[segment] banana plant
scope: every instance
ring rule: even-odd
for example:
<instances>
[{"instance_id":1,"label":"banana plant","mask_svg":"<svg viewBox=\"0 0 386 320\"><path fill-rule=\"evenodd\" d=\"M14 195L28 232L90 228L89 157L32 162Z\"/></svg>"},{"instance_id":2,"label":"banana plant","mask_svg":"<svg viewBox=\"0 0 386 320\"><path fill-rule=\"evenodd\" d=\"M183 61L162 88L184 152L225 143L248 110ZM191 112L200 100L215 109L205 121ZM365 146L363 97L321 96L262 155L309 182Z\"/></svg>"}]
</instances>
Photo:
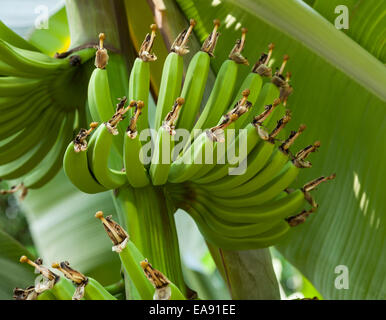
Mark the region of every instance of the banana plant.
<instances>
[{"instance_id":1,"label":"banana plant","mask_svg":"<svg viewBox=\"0 0 386 320\"><path fill-rule=\"evenodd\" d=\"M2 193L15 193L22 189L23 201L33 238L42 259L30 260L31 255L25 251L20 261L31 265L40 273L38 281L14 292L16 299L193 299L201 295L185 285L174 215L177 209L183 209L196 223L233 299L279 299L280 295L268 247L275 246L307 277L325 298L376 299L384 297L384 206L382 200L382 146L386 74L382 60L386 56L378 32L383 26L381 16L385 5L375 2L346 1L353 18L346 34L334 27L332 11L339 4L335 1L261 0L215 1L168 0L155 2L66 0L65 8L51 18L69 29L36 30L28 43L4 25L0 24L0 86L2 118L0 132L0 177L9 182L10 189ZM113 243L113 254L99 224L91 219L95 213ZM63 276L43 265L43 261L51 263ZM105 211L115 217L103 217ZM71 39L70 48L63 49Z\"/></svg>"}]
</instances>

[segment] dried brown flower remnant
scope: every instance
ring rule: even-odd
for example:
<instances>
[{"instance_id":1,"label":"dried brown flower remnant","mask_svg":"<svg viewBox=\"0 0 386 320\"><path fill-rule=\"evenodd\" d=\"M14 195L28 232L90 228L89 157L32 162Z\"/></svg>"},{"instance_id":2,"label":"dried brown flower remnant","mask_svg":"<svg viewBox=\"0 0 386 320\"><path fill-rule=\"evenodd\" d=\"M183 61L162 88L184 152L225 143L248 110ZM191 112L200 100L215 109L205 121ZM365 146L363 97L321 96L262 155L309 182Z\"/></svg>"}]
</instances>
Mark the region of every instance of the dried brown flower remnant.
<instances>
[{"instance_id":1,"label":"dried brown flower remnant","mask_svg":"<svg viewBox=\"0 0 386 320\"><path fill-rule=\"evenodd\" d=\"M213 22L214 26L213 30L206 39L203 44L201 48L201 51L208 53L212 58L214 55L213 53L216 46L217 41L219 36L219 34L217 31L220 25L220 21L217 19L216 18Z\"/></svg>"},{"instance_id":2,"label":"dried brown flower remnant","mask_svg":"<svg viewBox=\"0 0 386 320\"><path fill-rule=\"evenodd\" d=\"M170 281L158 270L152 267L150 263L149 263L147 259L141 261L140 264L146 276L152 284L156 290L154 296L154 300L169 300L171 296Z\"/></svg>"},{"instance_id":3,"label":"dried brown flower remnant","mask_svg":"<svg viewBox=\"0 0 386 320\"><path fill-rule=\"evenodd\" d=\"M96 122L92 122L91 124L90 122L90 127L88 130L83 128L81 128L79 132L73 141L74 143L74 148L75 152L77 152L86 151L87 149L88 144L87 143L87 138L91 133L98 125L98 123Z\"/></svg>"},{"instance_id":4,"label":"dried brown flower remnant","mask_svg":"<svg viewBox=\"0 0 386 320\"><path fill-rule=\"evenodd\" d=\"M103 212L101 211L97 211L95 215L96 218L100 219L107 233L114 245L113 250L113 251L120 252L126 247L129 237L127 233L119 224L112 220L112 216L110 216L104 217Z\"/></svg>"},{"instance_id":5,"label":"dried brown flower remnant","mask_svg":"<svg viewBox=\"0 0 386 320\"><path fill-rule=\"evenodd\" d=\"M151 52L154 42L155 37L155 33L158 27L154 24L150 25L151 33L146 35L146 36L140 48L139 53L139 58L144 61L148 62L151 61L155 61L157 58L155 54Z\"/></svg>"},{"instance_id":6,"label":"dried brown flower remnant","mask_svg":"<svg viewBox=\"0 0 386 320\"><path fill-rule=\"evenodd\" d=\"M97 47L98 49L96 53L95 61L95 65L97 68L104 69L108 63L109 57L107 51L104 47L105 34L104 33L100 33L99 36L99 46Z\"/></svg>"},{"instance_id":7,"label":"dried brown flower remnant","mask_svg":"<svg viewBox=\"0 0 386 320\"><path fill-rule=\"evenodd\" d=\"M172 109L166 116L162 126L166 130L171 134L169 135L175 135L175 125L177 121L180 109L185 102L184 98L180 97L178 98L177 98L172 108Z\"/></svg>"},{"instance_id":8,"label":"dried brown flower remnant","mask_svg":"<svg viewBox=\"0 0 386 320\"><path fill-rule=\"evenodd\" d=\"M189 48L188 50L187 44L189 37L191 34L195 25L196 25L196 21L193 19L191 19L189 28L182 31L177 37L173 43L171 47L171 51L176 53L181 56L186 54L189 53Z\"/></svg>"}]
</instances>

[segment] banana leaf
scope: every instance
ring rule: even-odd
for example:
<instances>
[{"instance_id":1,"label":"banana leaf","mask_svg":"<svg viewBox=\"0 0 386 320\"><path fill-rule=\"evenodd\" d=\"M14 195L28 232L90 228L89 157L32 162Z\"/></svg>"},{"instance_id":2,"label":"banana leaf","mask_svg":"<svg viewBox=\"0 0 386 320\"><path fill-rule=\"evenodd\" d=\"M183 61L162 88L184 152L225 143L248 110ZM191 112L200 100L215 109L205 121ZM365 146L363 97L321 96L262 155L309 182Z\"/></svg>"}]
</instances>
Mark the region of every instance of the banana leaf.
<instances>
[{"instance_id":1,"label":"banana leaf","mask_svg":"<svg viewBox=\"0 0 386 320\"><path fill-rule=\"evenodd\" d=\"M197 1L181 0L177 2L187 17L197 19L196 31L201 41L209 33L214 17L222 21L221 34L215 53L216 59L212 60L212 68L217 71L240 33L239 28L243 26L249 29L244 55L253 63L272 41L276 44L274 67L278 67L284 54L290 54L288 70L292 72L294 93L289 99L288 108L292 110L293 118L290 128L295 130L301 122L309 127L293 148L294 152L317 139L323 143L320 152L312 157L313 169L305 169L294 186L298 187L319 176L337 172L337 179L332 183L321 187L313 194L320 206L317 212L293 231L286 243L281 243L278 248L315 286L325 299L380 299L386 296L384 271L386 266L385 255L385 205L382 198L386 187L384 162L386 157L384 142L386 131L385 115L386 81L386 67L361 45L360 39L351 34L357 43L301 1L289 0L285 1L277 0ZM336 267L342 265L347 266L349 273L349 289L337 289L334 284L340 273L335 273ZM360 14L361 24L384 14L384 10L375 10L371 17ZM371 43L380 35L370 32L366 43ZM244 68L242 77L246 75L248 68Z\"/></svg>"},{"instance_id":2,"label":"banana leaf","mask_svg":"<svg viewBox=\"0 0 386 320\"><path fill-rule=\"evenodd\" d=\"M26 255L32 259L35 257L23 246L4 231L0 229L0 296L0 300L8 300L12 298L12 292L15 287L23 288L34 285L35 276L32 267L20 263L19 260L22 255Z\"/></svg>"}]
</instances>

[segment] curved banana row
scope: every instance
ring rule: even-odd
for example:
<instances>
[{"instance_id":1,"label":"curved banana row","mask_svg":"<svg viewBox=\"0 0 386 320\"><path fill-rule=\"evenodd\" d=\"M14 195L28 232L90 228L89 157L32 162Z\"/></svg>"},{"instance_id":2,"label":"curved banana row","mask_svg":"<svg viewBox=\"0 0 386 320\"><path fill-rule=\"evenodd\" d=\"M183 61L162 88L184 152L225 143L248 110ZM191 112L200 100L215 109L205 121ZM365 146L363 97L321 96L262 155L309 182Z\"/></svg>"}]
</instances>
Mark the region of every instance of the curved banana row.
<instances>
[{"instance_id":1,"label":"curved banana row","mask_svg":"<svg viewBox=\"0 0 386 320\"><path fill-rule=\"evenodd\" d=\"M93 56L95 51L90 48L76 52L62 59L50 57L40 52L31 44L17 35L0 22L0 111L2 115L0 122L0 179L12 180L15 185L23 185L23 188L38 188L52 179L61 168L62 158L69 140L73 138L73 129L81 119L81 111L85 103L85 95L77 93L84 91L84 80L88 77L85 73L87 63Z\"/></svg>"}]
</instances>

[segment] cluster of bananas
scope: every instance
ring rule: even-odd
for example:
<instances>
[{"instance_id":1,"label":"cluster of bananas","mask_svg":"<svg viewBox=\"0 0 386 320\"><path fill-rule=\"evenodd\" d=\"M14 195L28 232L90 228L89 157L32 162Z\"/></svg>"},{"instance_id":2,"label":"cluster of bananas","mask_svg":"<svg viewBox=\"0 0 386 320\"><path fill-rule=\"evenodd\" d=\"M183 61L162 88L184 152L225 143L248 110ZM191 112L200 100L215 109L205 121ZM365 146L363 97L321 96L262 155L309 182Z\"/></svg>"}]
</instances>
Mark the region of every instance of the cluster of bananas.
<instances>
[{"instance_id":1,"label":"cluster of bananas","mask_svg":"<svg viewBox=\"0 0 386 320\"><path fill-rule=\"evenodd\" d=\"M295 140L305 129L304 125L284 138L284 128L291 119L291 112L284 108L293 89L290 83L290 74L282 75L289 57L285 56L282 65L273 74L270 64L274 46L269 45L269 51L261 56L239 88L233 100L239 66L248 64L247 58L242 56L247 30L242 28L242 38L237 40L227 60L222 64L210 95L201 114L199 113L210 65L218 37L219 21L215 20L213 30L190 62L183 85L181 90L183 70L182 56L188 52L187 42L195 23L192 19L189 27L177 37L164 64L154 123L150 127L157 131L150 165L144 164L143 144L137 133L149 128L147 108L150 82L149 62L157 59L152 50L156 29L155 25L151 26L151 33L146 36L130 74L128 95L131 101L126 107L127 97L121 98L114 111L111 101L107 72L108 54L103 45L104 35L100 33L100 42L95 61L96 68L92 73L88 89L88 103L93 122L88 130L82 129L67 149L64 159L64 169L70 180L81 190L88 193L95 193L130 185L137 188L149 185L162 186L178 207L185 209L193 218L208 241L224 249L238 250L267 247L280 241L292 227L302 223L318 207L309 192L324 181L334 179L334 175L318 178L297 190L289 189L302 168L309 168L312 164L305 159L319 148L320 143L316 142L293 155L289 149ZM233 168L234 159L217 154L219 149L233 148L237 153L244 140L247 155L239 161L247 164L245 174L233 175L228 174ZM190 137L178 152L172 150L176 129L192 130ZM208 156L215 161L209 164L205 160ZM235 134L229 138L230 129L235 129ZM263 77L272 79L263 85ZM125 122L126 114L130 115L130 122ZM87 137L95 130L88 143ZM170 146L165 152L165 143ZM159 161L166 158L173 161Z\"/></svg>"},{"instance_id":2,"label":"cluster of bananas","mask_svg":"<svg viewBox=\"0 0 386 320\"><path fill-rule=\"evenodd\" d=\"M27 263L32 266L38 275L35 281L35 284L24 289L20 288L14 288L14 299L19 300L116 300L121 298L123 287L121 284L105 287L93 278L89 277L74 269L70 265L67 261L52 263L51 267L60 271L64 277L58 275L43 265L43 261L39 258L34 261L23 255L20 259L20 263ZM185 297L176 285L171 282L163 273L153 267L137 248L134 243L130 241L127 232L109 216L105 218L102 211L98 211L94 216L102 221L103 226L113 243L112 250L118 253L124 270L130 278L137 291L138 297L142 300L185 300Z\"/></svg>"},{"instance_id":3,"label":"cluster of bananas","mask_svg":"<svg viewBox=\"0 0 386 320\"><path fill-rule=\"evenodd\" d=\"M53 178L62 166L62 159L68 142L73 136L74 127L79 125L84 117L85 96L82 92L87 82L87 63L94 55L95 49L88 48L72 53L58 55L54 58L43 54L0 22L0 111L2 115L0 121L0 179L15 180L15 186L10 192L23 188L25 193L27 188L39 188Z\"/></svg>"}]
</instances>

